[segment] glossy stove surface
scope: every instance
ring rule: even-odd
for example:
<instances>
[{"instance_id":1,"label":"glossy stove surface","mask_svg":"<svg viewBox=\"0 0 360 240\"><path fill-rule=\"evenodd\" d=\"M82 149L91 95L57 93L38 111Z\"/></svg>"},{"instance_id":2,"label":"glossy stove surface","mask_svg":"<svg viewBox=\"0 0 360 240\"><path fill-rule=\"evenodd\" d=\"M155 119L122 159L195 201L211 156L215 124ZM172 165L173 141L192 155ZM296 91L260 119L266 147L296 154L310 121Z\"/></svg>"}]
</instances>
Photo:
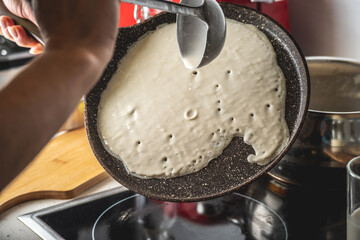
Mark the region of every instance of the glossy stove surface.
<instances>
[{"instance_id":1,"label":"glossy stove surface","mask_svg":"<svg viewBox=\"0 0 360 240\"><path fill-rule=\"evenodd\" d=\"M345 185L344 191L338 190L315 189L303 188L287 185L283 185L275 181L266 175L238 193L233 194L226 197L199 203L166 203L148 199L133 193L122 187L77 200L71 201L60 205L18 217L40 236L45 239L119 239L168 239L286 239L284 233L288 233L288 239L315 239L320 240L345 239L346 229L346 202ZM284 221L286 228L282 227ZM274 210L275 214L270 210Z\"/></svg>"}]
</instances>

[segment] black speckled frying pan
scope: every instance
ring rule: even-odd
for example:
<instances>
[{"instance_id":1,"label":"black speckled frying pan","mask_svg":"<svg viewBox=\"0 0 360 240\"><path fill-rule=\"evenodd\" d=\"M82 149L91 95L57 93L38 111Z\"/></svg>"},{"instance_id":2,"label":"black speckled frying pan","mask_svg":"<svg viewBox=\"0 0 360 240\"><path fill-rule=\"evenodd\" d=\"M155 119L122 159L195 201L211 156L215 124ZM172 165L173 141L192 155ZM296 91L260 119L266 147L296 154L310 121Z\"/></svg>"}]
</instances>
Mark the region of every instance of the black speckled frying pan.
<instances>
[{"instance_id":1,"label":"black speckled frying pan","mask_svg":"<svg viewBox=\"0 0 360 240\"><path fill-rule=\"evenodd\" d=\"M121 28L119 34L115 51L113 58L99 81L86 97L85 113L86 129L91 147L96 157L100 163L111 176L124 186L136 192L151 198L168 201L178 201L182 202L197 201L218 197L239 189L253 181L269 170L282 158L293 143L305 118L308 106L309 94L309 76L305 60L299 48L290 35L280 25L269 18L251 9L232 4L221 4L226 17L245 23L252 24L265 33L270 40L277 54L278 63L285 74L287 91L286 100L286 119L290 132L290 140L287 147L270 164L263 166L248 163L247 156L254 151L252 147L244 143L241 138L235 138L219 157L211 161L207 167L196 173L170 179L142 179L129 175L122 163L107 152L103 146L97 131L97 118L98 106L102 92L116 70L119 62L126 53L130 46L146 33L154 30L161 24L175 22L175 15L163 13L143 23L127 28Z\"/></svg>"}]
</instances>

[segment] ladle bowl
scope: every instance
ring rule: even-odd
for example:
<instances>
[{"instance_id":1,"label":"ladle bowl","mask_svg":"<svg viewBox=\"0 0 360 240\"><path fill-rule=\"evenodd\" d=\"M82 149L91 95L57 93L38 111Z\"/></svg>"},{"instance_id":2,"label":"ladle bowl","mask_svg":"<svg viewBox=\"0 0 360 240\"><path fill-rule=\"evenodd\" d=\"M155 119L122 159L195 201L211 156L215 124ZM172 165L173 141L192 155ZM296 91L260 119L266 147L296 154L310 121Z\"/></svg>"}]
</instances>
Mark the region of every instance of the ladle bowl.
<instances>
[{"instance_id":1,"label":"ladle bowl","mask_svg":"<svg viewBox=\"0 0 360 240\"><path fill-rule=\"evenodd\" d=\"M187 68L193 69L201 67L209 63L217 57L221 51L224 45L226 32L226 23L224 14L219 4L214 0L182 0L180 4L171 1L155 0L122 0L125 2L162 10L168 12L177 14L177 37L179 49L184 63Z\"/></svg>"}]
</instances>

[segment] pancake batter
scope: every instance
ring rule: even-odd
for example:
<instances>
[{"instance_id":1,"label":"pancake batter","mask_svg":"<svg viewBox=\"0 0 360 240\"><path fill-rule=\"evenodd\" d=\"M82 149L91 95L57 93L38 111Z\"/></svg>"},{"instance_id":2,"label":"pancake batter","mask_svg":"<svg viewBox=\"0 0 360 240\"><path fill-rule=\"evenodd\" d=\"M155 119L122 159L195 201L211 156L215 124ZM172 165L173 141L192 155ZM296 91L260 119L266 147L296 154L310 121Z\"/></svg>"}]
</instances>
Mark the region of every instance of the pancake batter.
<instances>
[{"instance_id":1,"label":"pancake batter","mask_svg":"<svg viewBox=\"0 0 360 240\"><path fill-rule=\"evenodd\" d=\"M248 161L262 165L269 163L280 153L288 141L289 133L285 120L285 78L276 61L276 55L271 44L265 35L254 26L243 24L233 20L228 20L226 42L221 54L210 64L194 71L187 69L182 62L177 45L175 24L165 24L152 33L145 36L132 47L119 65L118 69L102 94L98 112L98 130L106 149L121 161L132 175L145 178L169 178L197 172L208 165L209 161L219 156L234 136L244 137L244 141L252 146L256 154L248 156Z\"/></svg>"}]
</instances>

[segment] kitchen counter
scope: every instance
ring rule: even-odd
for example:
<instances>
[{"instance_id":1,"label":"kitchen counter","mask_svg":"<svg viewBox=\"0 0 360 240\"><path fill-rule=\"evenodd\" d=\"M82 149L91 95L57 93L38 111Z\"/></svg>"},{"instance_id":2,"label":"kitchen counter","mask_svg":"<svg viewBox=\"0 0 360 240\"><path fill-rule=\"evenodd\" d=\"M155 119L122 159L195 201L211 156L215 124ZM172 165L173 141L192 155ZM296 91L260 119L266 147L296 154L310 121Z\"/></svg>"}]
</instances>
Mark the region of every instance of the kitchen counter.
<instances>
[{"instance_id":1,"label":"kitchen counter","mask_svg":"<svg viewBox=\"0 0 360 240\"><path fill-rule=\"evenodd\" d=\"M41 239L30 229L20 221L17 217L24 214L48 207L69 201L74 199L63 200L53 199L44 199L42 200L38 200L30 201L20 204L19 204L0 215L0 239L8 240L13 239L24 239L25 235L27 240L37 240ZM117 182L111 178L107 178L101 182L78 196L78 198L90 195L99 192L111 189L120 186Z\"/></svg>"}]
</instances>

